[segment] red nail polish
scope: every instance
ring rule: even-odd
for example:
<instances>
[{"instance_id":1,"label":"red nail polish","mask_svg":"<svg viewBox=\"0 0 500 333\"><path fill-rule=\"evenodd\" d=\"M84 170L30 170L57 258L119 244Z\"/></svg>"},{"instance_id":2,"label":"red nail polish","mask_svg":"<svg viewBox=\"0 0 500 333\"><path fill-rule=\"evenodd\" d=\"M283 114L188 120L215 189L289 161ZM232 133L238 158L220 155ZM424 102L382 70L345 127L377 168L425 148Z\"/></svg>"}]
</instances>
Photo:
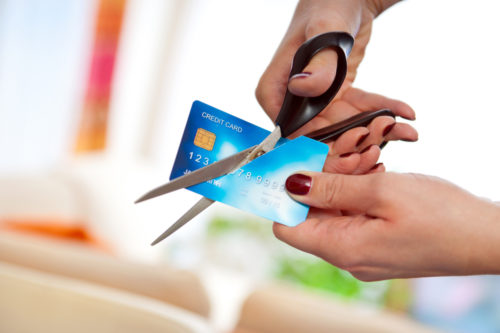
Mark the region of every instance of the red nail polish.
<instances>
[{"instance_id":1,"label":"red nail polish","mask_svg":"<svg viewBox=\"0 0 500 333\"><path fill-rule=\"evenodd\" d=\"M387 126L384 130L382 135L385 136L393 129L396 123L394 123L392 124Z\"/></svg>"},{"instance_id":2,"label":"red nail polish","mask_svg":"<svg viewBox=\"0 0 500 333\"><path fill-rule=\"evenodd\" d=\"M301 174L294 174L290 176L289 176L286 181L286 188L291 194L300 195L305 195L310 191L312 180L313 179L309 176Z\"/></svg>"},{"instance_id":3,"label":"red nail polish","mask_svg":"<svg viewBox=\"0 0 500 333\"><path fill-rule=\"evenodd\" d=\"M353 153L351 152L347 153L346 153L339 155L339 157L344 158L351 156Z\"/></svg>"},{"instance_id":4,"label":"red nail polish","mask_svg":"<svg viewBox=\"0 0 500 333\"><path fill-rule=\"evenodd\" d=\"M369 135L369 133L366 134L361 136L358 140L356 144L356 147L359 147L365 140Z\"/></svg>"},{"instance_id":5,"label":"red nail polish","mask_svg":"<svg viewBox=\"0 0 500 333\"><path fill-rule=\"evenodd\" d=\"M369 150L373 145L370 145L366 147L362 150L361 150L360 154L361 154Z\"/></svg>"}]
</instances>

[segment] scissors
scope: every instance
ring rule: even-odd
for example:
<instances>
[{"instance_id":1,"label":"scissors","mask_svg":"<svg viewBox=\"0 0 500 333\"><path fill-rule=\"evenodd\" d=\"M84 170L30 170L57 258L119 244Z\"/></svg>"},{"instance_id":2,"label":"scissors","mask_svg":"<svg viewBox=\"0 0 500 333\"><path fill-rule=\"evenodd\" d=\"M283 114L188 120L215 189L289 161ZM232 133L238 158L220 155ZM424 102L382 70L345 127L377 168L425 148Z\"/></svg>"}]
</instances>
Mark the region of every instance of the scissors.
<instances>
[{"instance_id":1,"label":"scissors","mask_svg":"<svg viewBox=\"0 0 500 333\"><path fill-rule=\"evenodd\" d=\"M331 101L336 95L343 83L347 72L347 57L353 46L354 40L350 34L343 32L328 32L314 37L305 42L297 51L293 59L290 77L302 71L316 53L326 48L332 48L338 54L338 61L336 73L333 83L324 94L316 97L305 97L294 95L287 89L282 106L275 122L276 128L259 144L175 179L150 191L139 198L135 203L137 203L209 180L220 177L237 169L272 150L280 138L288 136L308 122L321 112ZM396 117L390 110L385 109L381 110L364 112L340 122L312 132L306 135L311 138L323 142L335 141L342 134L355 127L366 126L375 118L382 116ZM150 245L155 245L173 233L216 201L203 197L191 208L154 241Z\"/></svg>"}]
</instances>

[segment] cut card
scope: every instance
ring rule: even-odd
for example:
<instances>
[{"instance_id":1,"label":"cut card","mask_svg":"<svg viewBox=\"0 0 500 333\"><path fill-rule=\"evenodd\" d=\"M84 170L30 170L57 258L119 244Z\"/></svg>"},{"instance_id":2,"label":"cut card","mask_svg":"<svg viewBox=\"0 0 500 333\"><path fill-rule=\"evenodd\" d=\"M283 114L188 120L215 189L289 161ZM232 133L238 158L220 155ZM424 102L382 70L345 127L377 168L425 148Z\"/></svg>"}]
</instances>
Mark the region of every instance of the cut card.
<instances>
[{"instance_id":1,"label":"cut card","mask_svg":"<svg viewBox=\"0 0 500 333\"><path fill-rule=\"evenodd\" d=\"M281 139L273 150L269 152L227 175L192 186L187 189L211 199L222 202L243 210L289 226L296 226L306 219L309 207L294 200L288 195L284 187L287 177L298 171L321 171L323 167L329 149L326 144L304 137L300 137L293 140ZM270 132L236 117L196 100L192 106L170 178L173 179L198 169L260 143Z\"/></svg>"}]
</instances>

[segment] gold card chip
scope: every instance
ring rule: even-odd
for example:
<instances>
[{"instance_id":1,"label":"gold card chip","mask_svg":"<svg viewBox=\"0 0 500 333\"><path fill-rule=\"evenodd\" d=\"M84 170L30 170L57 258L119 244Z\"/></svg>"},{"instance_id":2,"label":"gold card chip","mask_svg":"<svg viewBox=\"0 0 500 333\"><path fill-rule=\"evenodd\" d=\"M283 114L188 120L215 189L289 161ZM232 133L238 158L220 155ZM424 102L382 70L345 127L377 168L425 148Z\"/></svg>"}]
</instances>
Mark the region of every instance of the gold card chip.
<instances>
[{"instance_id":1,"label":"gold card chip","mask_svg":"<svg viewBox=\"0 0 500 333\"><path fill-rule=\"evenodd\" d=\"M210 151L213 149L216 137L217 136L213 133L201 128L199 128L196 133L194 140L194 145L195 145L206 150Z\"/></svg>"}]
</instances>

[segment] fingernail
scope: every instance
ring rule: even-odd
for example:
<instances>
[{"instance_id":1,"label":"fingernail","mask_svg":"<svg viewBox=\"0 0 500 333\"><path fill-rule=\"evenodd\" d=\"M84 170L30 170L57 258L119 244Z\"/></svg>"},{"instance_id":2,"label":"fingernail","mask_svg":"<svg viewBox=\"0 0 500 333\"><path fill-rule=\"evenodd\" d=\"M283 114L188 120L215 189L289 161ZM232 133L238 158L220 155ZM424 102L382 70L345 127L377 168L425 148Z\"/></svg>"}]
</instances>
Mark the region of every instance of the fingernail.
<instances>
[{"instance_id":1,"label":"fingernail","mask_svg":"<svg viewBox=\"0 0 500 333\"><path fill-rule=\"evenodd\" d=\"M394 124L389 125L385 128L383 132L383 136L385 136L392 130L396 123L392 123Z\"/></svg>"},{"instance_id":2,"label":"fingernail","mask_svg":"<svg viewBox=\"0 0 500 333\"><path fill-rule=\"evenodd\" d=\"M344 158L351 156L353 153L354 152L348 152L350 153L346 153L339 155L339 157Z\"/></svg>"},{"instance_id":3,"label":"fingernail","mask_svg":"<svg viewBox=\"0 0 500 333\"><path fill-rule=\"evenodd\" d=\"M308 77L313 73L309 72L301 72L296 74L291 77L290 77L289 81L290 81L297 78L303 78Z\"/></svg>"},{"instance_id":4,"label":"fingernail","mask_svg":"<svg viewBox=\"0 0 500 333\"><path fill-rule=\"evenodd\" d=\"M286 190L292 194L299 195L305 195L310 191L312 179L311 177L306 175L300 174L294 174L290 176L289 176L286 181Z\"/></svg>"},{"instance_id":5,"label":"fingernail","mask_svg":"<svg viewBox=\"0 0 500 333\"><path fill-rule=\"evenodd\" d=\"M365 140L369 135L369 133L362 135L358 140L356 144L356 147L359 147Z\"/></svg>"},{"instance_id":6,"label":"fingernail","mask_svg":"<svg viewBox=\"0 0 500 333\"><path fill-rule=\"evenodd\" d=\"M360 151L360 155L361 154L369 150L374 145L370 145L364 148L364 149Z\"/></svg>"}]
</instances>

